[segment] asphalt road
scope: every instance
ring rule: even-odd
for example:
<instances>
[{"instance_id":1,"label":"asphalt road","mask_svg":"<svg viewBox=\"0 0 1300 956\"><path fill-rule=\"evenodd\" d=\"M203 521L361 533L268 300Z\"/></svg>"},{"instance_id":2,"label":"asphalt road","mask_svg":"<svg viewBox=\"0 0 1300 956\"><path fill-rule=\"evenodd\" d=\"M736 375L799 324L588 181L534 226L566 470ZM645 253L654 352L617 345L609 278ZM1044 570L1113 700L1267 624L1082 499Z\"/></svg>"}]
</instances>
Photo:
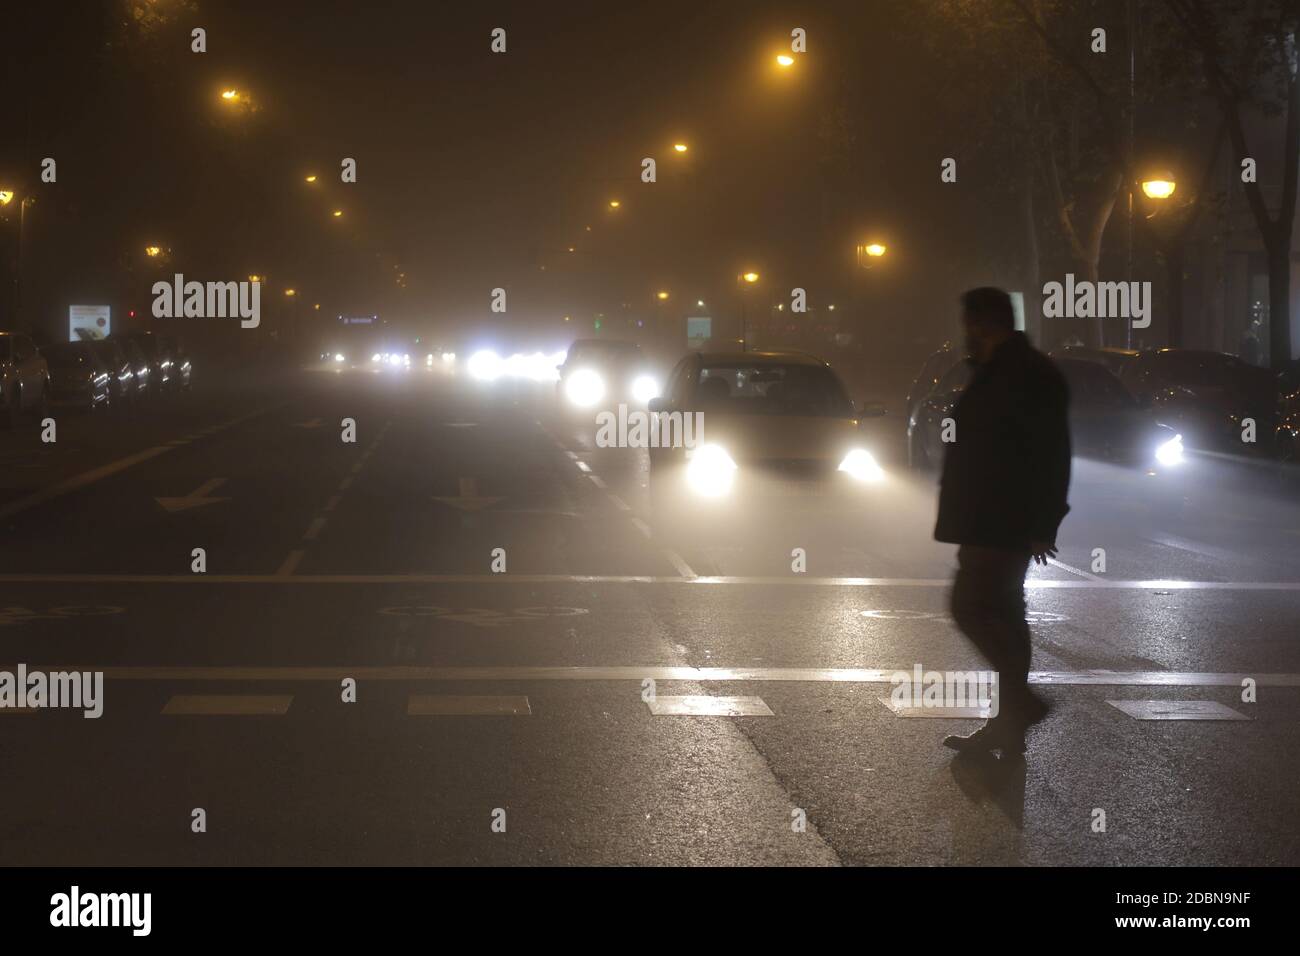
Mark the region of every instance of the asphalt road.
<instances>
[{"instance_id":1,"label":"asphalt road","mask_svg":"<svg viewBox=\"0 0 1300 956\"><path fill-rule=\"evenodd\" d=\"M978 668L981 662L945 616L954 549L931 542L933 480L896 471L855 509L791 497L715 522L664 523L648 507L644 452L593 447L594 424L557 413L551 388L500 381L490 386L420 369L408 373L317 372L217 386L199 377L193 393L129 414L57 415L57 442L44 444L34 425L0 438L0 669L104 671L103 712L0 709L0 864L1299 864L1300 500L1271 474L1197 457L1172 481L1079 461L1058 564L1033 571L1029 593L1035 633L1034 679L1053 710L1032 732L1025 763L956 759L939 741L978 724L954 715L899 716L884 704L893 670ZM1217 720L1136 720L1110 701L1213 702ZM679 697L744 715L659 713ZM807 571L792 572L792 549L805 549ZM1243 702L1242 679L1255 680L1258 699ZM355 420L356 442L341 440L343 419ZM194 548L205 549L206 571L193 571Z\"/></svg>"}]
</instances>

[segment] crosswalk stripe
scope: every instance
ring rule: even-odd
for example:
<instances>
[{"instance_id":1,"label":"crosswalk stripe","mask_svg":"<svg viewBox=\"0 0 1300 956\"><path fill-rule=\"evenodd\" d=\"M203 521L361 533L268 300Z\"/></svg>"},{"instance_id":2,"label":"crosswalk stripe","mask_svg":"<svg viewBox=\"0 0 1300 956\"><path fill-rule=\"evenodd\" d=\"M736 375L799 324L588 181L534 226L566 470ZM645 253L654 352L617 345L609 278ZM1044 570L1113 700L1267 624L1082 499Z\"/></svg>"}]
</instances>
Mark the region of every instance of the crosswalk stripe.
<instances>
[{"instance_id":1,"label":"crosswalk stripe","mask_svg":"<svg viewBox=\"0 0 1300 956\"><path fill-rule=\"evenodd\" d=\"M293 699L292 695L175 695L170 698L162 711L162 715L243 716L282 716L288 711Z\"/></svg>"},{"instance_id":2,"label":"crosswalk stripe","mask_svg":"<svg viewBox=\"0 0 1300 956\"><path fill-rule=\"evenodd\" d=\"M657 716L775 716L760 696L723 696L693 695L671 696L656 695L654 699L647 702L650 713Z\"/></svg>"},{"instance_id":3,"label":"crosswalk stripe","mask_svg":"<svg viewBox=\"0 0 1300 956\"><path fill-rule=\"evenodd\" d=\"M1108 700L1105 702L1135 720L1176 720L1247 721L1251 718L1217 701L1199 700Z\"/></svg>"},{"instance_id":4,"label":"crosswalk stripe","mask_svg":"<svg viewBox=\"0 0 1300 956\"><path fill-rule=\"evenodd\" d=\"M528 696L487 695L479 696L455 695L426 695L412 694L408 699L407 714L413 716L457 716L502 715L527 716L532 714Z\"/></svg>"}]
</instances>

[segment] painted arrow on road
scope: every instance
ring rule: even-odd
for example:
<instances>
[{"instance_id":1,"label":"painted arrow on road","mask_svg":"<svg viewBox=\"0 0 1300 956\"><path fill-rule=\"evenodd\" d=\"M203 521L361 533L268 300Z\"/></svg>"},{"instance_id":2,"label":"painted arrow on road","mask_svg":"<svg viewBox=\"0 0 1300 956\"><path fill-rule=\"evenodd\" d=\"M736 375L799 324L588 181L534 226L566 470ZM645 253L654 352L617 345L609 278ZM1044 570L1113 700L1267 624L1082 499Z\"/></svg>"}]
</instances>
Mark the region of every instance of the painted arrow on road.
<instances>
[{"instance_id":1,"label":"painted arrow on road","mask_svg":"<svg viewBox=\"0 0 1300 956\"><path fill-rule=\"evenodd\" d=\"M485 497L479 496L476 478L461 477L459 481L460 497L441 497L435 496L434 500L457 508L463 511L480 511L502 500L502 497Z\"/></svg>"},{"instance_id":2,"label":"painted arrow on road","mask_svg":"<svg viewBox=\"0 0 1300 956\"><path fill-rule=\"evenodd\" d=\"M226 497L207 497L210 493L227 480L223 478L213 478L204 483L188 495L183 497L156 497L156 501L170 513L187 510L205 505L231 500Z\"/></svg>"}]
</instances>

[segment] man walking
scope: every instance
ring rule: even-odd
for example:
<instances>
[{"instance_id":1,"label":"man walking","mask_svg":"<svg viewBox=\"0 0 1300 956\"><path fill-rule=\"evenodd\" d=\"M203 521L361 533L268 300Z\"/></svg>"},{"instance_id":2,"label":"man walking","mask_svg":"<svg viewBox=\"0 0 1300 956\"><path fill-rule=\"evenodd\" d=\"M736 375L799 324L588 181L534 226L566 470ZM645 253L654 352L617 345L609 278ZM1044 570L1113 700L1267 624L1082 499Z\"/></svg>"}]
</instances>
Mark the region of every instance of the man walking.
<instances>
[{"instance_id":1,"label":"man walking","mask_svg":"<svg viewBox=\"0 0 1300 956\"><path fill-rule=\"evenodd\" d=\"M954 409L955 440L948 444L943 467L935 539L958 545L958 568L951 596L951 610L956 623L998 673L997 715L969 737L948 736L943 744L961 752L1000 749L1004 755L1023 754L1025 729L1044 715L1046 708L1027 688L1032 643L1025 615L1023 584L1030 560L1043 564L1056 554L1057 530L1066 513L1071 453L1067 415L1068 388L1054 364L1014 328L1014 313L1009 294L997 288L976 288L961 296L966 348L974 374Z\"/></svg>"}]
</instances>

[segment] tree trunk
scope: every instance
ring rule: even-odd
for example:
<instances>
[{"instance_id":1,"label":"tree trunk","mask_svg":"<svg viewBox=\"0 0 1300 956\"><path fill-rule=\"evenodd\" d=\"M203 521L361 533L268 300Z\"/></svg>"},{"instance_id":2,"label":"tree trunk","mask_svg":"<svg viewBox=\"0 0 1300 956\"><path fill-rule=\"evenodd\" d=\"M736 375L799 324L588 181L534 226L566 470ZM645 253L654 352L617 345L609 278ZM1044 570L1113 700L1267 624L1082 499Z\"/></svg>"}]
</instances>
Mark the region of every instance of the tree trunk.
<instances>
[{"instance_id":1,"label":"tree trunk","mask_svg":"<svg viewBox=\"0 0 1300 956\"><path fill-rule=\"evenodd\" d=\"M1290 316L1290 275L1291 271L1290 246L1288 242L1270 242L1268 250L1269 290L1269 362L1272 368L1280 370L1291 360Z\"/></svg>"}]
</instances>

